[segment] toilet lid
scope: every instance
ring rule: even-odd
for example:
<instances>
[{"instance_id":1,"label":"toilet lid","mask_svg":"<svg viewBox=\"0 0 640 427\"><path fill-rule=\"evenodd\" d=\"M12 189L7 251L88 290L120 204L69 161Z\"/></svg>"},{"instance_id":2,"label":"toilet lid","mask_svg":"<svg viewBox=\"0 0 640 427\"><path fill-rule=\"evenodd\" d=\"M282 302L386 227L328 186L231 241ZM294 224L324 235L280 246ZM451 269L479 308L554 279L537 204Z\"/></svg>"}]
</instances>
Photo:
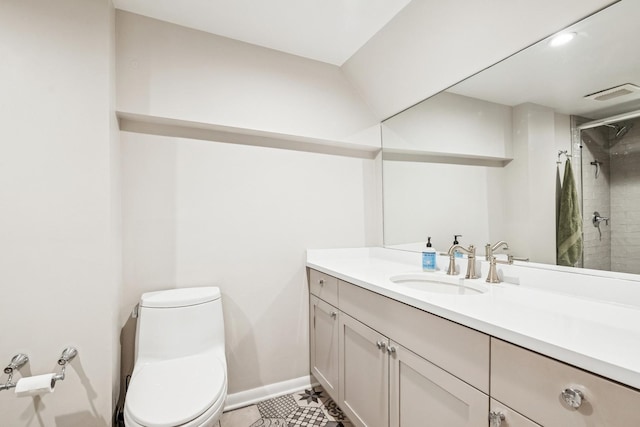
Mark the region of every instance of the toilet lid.
<instances>
[{"instance_id":1,"label":"toilet lid","mask_svg":"<svg viewBox=\"0 0 640 427\"><path fill-rule=\"evenodd\" d=\"M221 397L226 380L226 367L217 357L207 354L149 363L139 366L132 378L126 396L125 406L128 413L135 422L148 427L167 427L178 426L194 419L201 415Z\"/></svg>"}]
</instances>

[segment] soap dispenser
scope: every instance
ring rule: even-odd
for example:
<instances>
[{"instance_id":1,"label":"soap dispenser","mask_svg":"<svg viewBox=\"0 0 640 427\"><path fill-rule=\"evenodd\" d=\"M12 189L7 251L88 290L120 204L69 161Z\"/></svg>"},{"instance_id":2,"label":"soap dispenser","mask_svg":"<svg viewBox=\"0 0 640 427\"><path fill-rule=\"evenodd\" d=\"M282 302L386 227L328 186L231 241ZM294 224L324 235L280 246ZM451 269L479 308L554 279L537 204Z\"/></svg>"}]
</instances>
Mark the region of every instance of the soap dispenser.
<instances>
[{"instance_id":1,"label":"soap dispenser","mask_svg":"<svg viewBox=\"0 0 640 427\"><path fill-rule=\"evenodd\" d=\"M427 241L425 250L422 253L422 265L423 271L432 272L436 272L436 250L432 247L431 240L430 242L431 237L428 237L428 241Z\"/></svg>"},{"instance_id":2,"label":"soap dispenser","mask_svg":"<svg viewBox=\"0 0 640 427\"><path fill-rule=\"evenodd\" d=\"M462 237L462 235L454 235L453 245L457 245L459 244L458 237ZM455 257L458 258L462 258L463 256L462 252L461 252L457 250L455 252Z\"/></svg>"}]
</instances>

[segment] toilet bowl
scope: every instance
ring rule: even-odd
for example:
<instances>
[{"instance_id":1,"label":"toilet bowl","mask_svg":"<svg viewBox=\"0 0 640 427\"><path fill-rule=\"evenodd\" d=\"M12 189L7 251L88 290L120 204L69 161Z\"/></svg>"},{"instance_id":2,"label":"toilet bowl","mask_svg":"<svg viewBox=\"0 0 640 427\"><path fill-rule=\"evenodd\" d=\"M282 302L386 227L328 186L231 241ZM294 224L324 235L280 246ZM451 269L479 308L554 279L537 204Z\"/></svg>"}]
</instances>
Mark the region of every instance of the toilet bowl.
<instances>
[{"instance_id":1,"label":"toilet bowl","mask_svg":"<svg viewBox=\"0 0 640 427\"><path fill-rule=\"evenodd\" d=\"M140 303L137 330L134 368L125 398L124 419L126 427L209 427L216 424L222 413L227 392L226 362L224 352L224 329L220 291L215 287L177 289L143 294Z\"/></svg>"}]
</instances>

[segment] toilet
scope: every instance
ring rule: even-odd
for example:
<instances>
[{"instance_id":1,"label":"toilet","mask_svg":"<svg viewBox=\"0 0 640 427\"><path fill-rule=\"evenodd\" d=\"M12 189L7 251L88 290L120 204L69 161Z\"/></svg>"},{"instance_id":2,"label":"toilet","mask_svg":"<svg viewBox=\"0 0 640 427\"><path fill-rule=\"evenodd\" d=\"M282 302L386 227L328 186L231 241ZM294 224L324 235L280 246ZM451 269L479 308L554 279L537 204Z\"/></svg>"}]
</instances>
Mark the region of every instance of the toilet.
<instances>
[{"instance_id":1,"label":"toilet","mask_svg":"<svg viewBox=\"0 0 640 427\"><path fill-rule=\"evenodd\" d=\"M135 352L135 364L125 399L124 419L126 427L213 427L221 416L227 392L227 382L223 319L220 289L216 287L200 287L169 290L142 294L139 304Z\"/></svg>"}]
</instances>

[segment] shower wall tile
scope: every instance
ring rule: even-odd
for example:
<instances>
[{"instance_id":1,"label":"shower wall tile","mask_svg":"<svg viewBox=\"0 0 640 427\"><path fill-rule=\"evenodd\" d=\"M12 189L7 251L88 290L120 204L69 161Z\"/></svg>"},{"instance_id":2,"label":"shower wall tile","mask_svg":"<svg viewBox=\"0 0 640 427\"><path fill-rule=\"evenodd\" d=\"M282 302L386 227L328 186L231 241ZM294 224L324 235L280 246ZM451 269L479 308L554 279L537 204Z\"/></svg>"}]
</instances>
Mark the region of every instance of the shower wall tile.
<instances>
[{"instance_id":1,"label":"shower wall tile","mask_svg":"<svg viewBox=\"0 0 640 427\"><path fill-rule=\"evenodd\" d=\"M603 146L606 142L607 136L600 130L596 128L583 131L582 168L583 220L584 267L601 270L611 270L611 232L610 227L602 224L600 228L601 235L596 227L592 223L593 212L597 211L603 216L610 216L611 207L610 186L610 167L609 154ZM602 163L599 168L598 178L595 177L596 167L590 163L596 160Z\"/></svg>"},{"instance_id":2,"label":"shower wall tile","mask_svg":"<svg viewBox=\"0 0 640 427\"><path fill-rule=\"evenodd\" d=\"M635 120L631 125L630 131L616 144L611 149L611 232L612 246L611 250L612 270L630 273L640 274L640 137L640 120Z\"/></svg>"}]
</instances>

